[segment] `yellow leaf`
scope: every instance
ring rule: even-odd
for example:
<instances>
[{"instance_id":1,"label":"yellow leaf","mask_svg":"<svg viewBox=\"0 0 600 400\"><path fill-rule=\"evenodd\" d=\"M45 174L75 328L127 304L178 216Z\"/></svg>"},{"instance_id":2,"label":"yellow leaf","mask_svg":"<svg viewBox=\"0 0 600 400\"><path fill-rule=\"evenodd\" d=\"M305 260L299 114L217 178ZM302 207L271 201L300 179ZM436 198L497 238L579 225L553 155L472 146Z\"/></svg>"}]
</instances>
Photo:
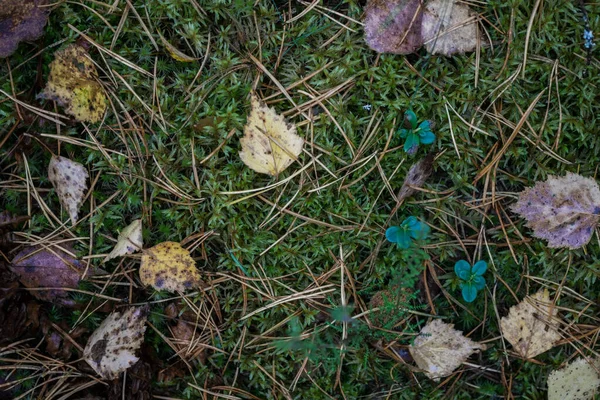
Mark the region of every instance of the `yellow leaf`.
<instances>
[{"instance_id":1,"label":"yellow leaf","mask_svg":"<svg viewBox=\"0 0 600 400\"><path fill-rule=\"evenodd\" d=\"M97 122L102 119L107 107L105 94L103 88L97 80L97 74L96 69L87 52L82 46L74 44L56 52L54 61L50 65L50 75L46 86L40 97L56 101L65 108L66 113L75 117L77 121Z\"/></svg>"},{"instance_id":2,"label":"yellow leaf","mask_svg":"<svg viewBox=\"0 0 600 400\"><path fill-rule=\"evenodd\" d=\"M161 41L172 58L178 61L183 62L193 62L199 59L188 56L182 52L165 39L163 35L159 32L158 34Z\"/></svg>"},{"instance_id":3,"label":"yellow leaf","mask_svg":"<svg viewBox=\"0 0 600 400\"><path fill-rule=\"evenodd\" d=\"M242 161L249 167L257 172L276 176L296 160L301 151L305 141L296 134L296 127L288 122L273 109L268 107L253 93L251 97L251 111L244 129L244 137L240 140L242 149L239 154Z\"/></svg>"},{"instance_id":4,"label":"yellow leaf","mask_svg":"<svg viewBox=\"0 0 600 400\"><path fill-rule=\"evenodd\" d=\"M140 277L143 284L152 286L157 290L166 290L170 292L183 292L188 289L194 288L200 286L201 281L199 273L189 252L176 242L163 242L149 249L143 251L140 270Z\"/></svg>"},{"instance_id":5,"label":"yellow leaf","mask_svg":"<svg viewBox=\"0 0 600 400\"><path fill-rule=\"evenodd\" d=\"M520 303L509 310L509 314L501 319L501 329L504 337L522 357L527 359L532 358L554 347L554 343L562 338L557 330L560 321L557 317L558 309L550 302L548 289L546 289L526 298Z\"/></svg>"},{"instance_id":6,"label":"yellow leaf","mask_svg":"<svg viewBox=\"0 0 600 400\"><path fill-rule=\"evenodd\" d=\"M61 156L53 156L48 167L48 177L55 189L61 203L68 211L72 223L75 224L78 218L78 211L83 201L84 195L87 189L87 185L86 181L88 177L88 173L83 165Z\"/></svg>"},{"instance_id":7,"label":"yellow leaf","mask_svg":"<svg viewBox=\"0 0 600 400\"><path fill-rule=\"evenodd\" d=\"M142 230L142 221L138 219L132 222L132 223L122 230L118 237L117 243L111 253L106 257L105 261L141 250L143 245Z\"/></svg>"},{"instance_id":8,"label":"yellow leaf","mask_svg":"<svg viewBox=\"0 0 600 400\"><path fill-rule=\"evenodd\" d=\"M593 398L600 386L600 378L598 371L600 364L599 360L587 360L580 357L562 369L552 371L549 375L547 383L548 387L548 400L589 400Z\"/></svg>"}]
</instances>

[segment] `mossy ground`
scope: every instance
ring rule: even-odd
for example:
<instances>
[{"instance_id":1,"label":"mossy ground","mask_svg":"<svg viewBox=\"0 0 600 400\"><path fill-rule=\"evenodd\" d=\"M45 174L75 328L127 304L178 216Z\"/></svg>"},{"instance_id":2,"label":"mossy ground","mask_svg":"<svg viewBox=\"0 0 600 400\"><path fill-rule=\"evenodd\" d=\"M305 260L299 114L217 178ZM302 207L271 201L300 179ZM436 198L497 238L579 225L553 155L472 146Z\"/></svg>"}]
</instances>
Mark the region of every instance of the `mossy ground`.
<instances>
[{"instance_id":1,"label":"mossy ground","mask_svg":"<svg viewBox=\"0 0 600 400\"><path fill-rule=\"evenodd\" d=\"M279 1L216 1L150 0L128 6L126 2L64 2L54 7L45 34L37 43L21 45L16 53L0 65L1 89L35 106L55 112L54 104L35 99L45 82L55 50L86 35L97 43L89 48L112 102L103 124L60 126L34 117L5 96L0 96L0 122L2 190L2 208L32 218L21 241L31 242L58 229L61 236L75 235L78 254L83 257L109 253L120 230L135 218L143 219L145 247L165 241L185 241L210 287L183 300L141 287L137 273L139 258L112 261L101 266L114 274L107 285L86 282L81 289L152 306L144 351L162 363L153 374L180 360L167 340L173 336L164 307L171 302L181 305L180 312L196 307L199 338L189 349L206 349L200 358L187 357L183 376L152 384L152 393L163 398L213 398L214 394L266 399L545 398L547 374L579 351L599 350L592 327L597 326L598 305L599 245L597 235L583 250L548 250L508 208L517 192L541 179L571 171L594 178L600 158L600 131L597 125L599 64L594 58L584 79L583 24L575 1L544 0L533 21L524 65L525 43L533 2L495 0L473 4L494 46L482 46L480 54L428 57L424 50L411 56L378 55L364 44L362 25L363 1L326 1L289 24L308 4ZM299 161L275 179L252 172L237 157L252 88L291 120L308 143ZM499 320L517 300L547 284L555 295L558 283L588 299L584 301L564 289L558 303L569 326L566 342L532 361L519 360L500 339ZM445 381L433 382L401 363L407 345L432 314L441 316L489 348ZM412 214L433 227L424 248L401 251L386 242L376 252L408 167L428 152L438 153L434 173L422 191L404 203L390 223L397 224ZM52 155L46 148L88 166L92 191L82 209L82 221L72 229L48 218L30 192L34 186L45 204L62 222L67 220L44 170ZM452 268L458 259L488 260L487 287L471 305L463 303ZM396 132L409 106L420 118L434 121L437 141L408 157ZM368 311L370 298L380 290L399 290L414 289L399 307L381 307L386 316L349 318ZM107 311L74 311L45 304L52 318L74 325L82 313L92 313L82 324L93 331ZM475 180L507 141L520 119L539 95L532 112L496 166ZM183 52L199 59L188 64L171 58L159 39L158 32ZM46 375L20 385L23 391L51 378ZM72 296L86 306L93 297L79 293ZM248 191L286 180L261 194ZM599 28L599 16L589 9L592 28ZM69 377L62 385L81 385L83 378ZM85 390L103 396L104 385ZM93 265L100 265L103 257L86 257ZM368 325L375 320L391 322L390 326ZM296 108L279 88L285 87ZM20 369L19 378L34 372Z\"/></svg>"}]
</instances>

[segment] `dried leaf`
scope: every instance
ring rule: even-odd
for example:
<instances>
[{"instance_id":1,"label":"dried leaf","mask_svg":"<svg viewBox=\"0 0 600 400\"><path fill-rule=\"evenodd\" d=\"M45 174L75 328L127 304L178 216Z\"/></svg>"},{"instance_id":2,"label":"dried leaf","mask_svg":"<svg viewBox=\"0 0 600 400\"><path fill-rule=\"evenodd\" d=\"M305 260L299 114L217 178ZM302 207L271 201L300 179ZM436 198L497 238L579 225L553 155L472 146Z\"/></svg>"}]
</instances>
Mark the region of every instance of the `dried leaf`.
<instances>
[{"instance_id":1,"label":"dried leaf","mask_svg":"<svg viewBox=\"0 0 600 400\"><path fill-rule=\"evenodd\" d=\"M365 12L365 38L369 47L380 53L408 54L413 52L422 46L423 42L421 31L421 26L423 17L422 8L422 2L419 0L369 0Z\"/></svg>"},{"instance_id":2,"label":"dried leaf","mask_svg":"<svg viewBox=\"0 0 600 400\"><path fill-rule=\"evenodd\" d=\"M17 48L19 43L23 41L30 41L39 38L43 33L43 29L47 22L49 11L49 7L39 7L48 3L47 0L0 0L0 58L9 57Z\"/></svg>"},{"instance_id":3,"label":"dried leaf","mask_svg":"<svg viewBox=\"0 0 600 400\"><path fill-rule=\"evenodd\" d=\"M550 248L566 247L572 249L581 247L588 243L600 218L600 189L595 180L571 173L567 173L564 177L549 176L546 182L537 182L534 187L528 188L521 192L518 201L510 208L528 221L525 225L533 229L535 237L546 239Z\"/></svg>"},{"instance_id":4,"label":"dried leaf","mask_svg":"<svg viewBox=\"0 0 600 400\"><path fill-rule=\"evenodd\" d=\"M117 243L111 253L106 257L105 261L141 250L143 245L142 228L142 221L138 219L132 222L132 223L122 230L118 237Z\"/></svg>"},{"instance_id":5,"label":"dried leaf","mask_svg":"<svg viewBox=\"0 0 600 400\"><path fill-rule=\"evenodd\" d=\"M140 270L140 277L143 284L152 286L157 290L166 290L170 292L183 292L188 289L199 287L201 283L200 275L189 252L176 242L164 242L143 251Z\"/></svg>"},{"instance_id":6,"label":"dried leaf","mask_svg":"<svg viewBox=\"0 0 600 400\"><path fill-rule=\"evenodd\" d=\"M466 4L459 3L454 0L432 0L427 3L424 10L421 30L422 38L428 52L434 54L442 54L446 56L468 52L475 50L479 41L479 34L475 15Z\"/></svg>"},{"instance_id":7,"label":"dried leaf","mask_svg":"<svg viewBox=\"0 0 600 400\"><path fill-rule=\"evenodd\" d=\"M169 42L164 37L159 31L158 33L159 37L162 43L165 47L172 58L178 61L183 62L193 62L199 60L189 56L182 52L174 46Z\"/></svg>"},{"instance_id":8,"label":"dried leaf","mask_svg":"<svg viewBox=\"0 0 600 400\"><path fill-rule=\"evenodd\" d=\"M82 164L70 160L64 157L58 156L53 156L49 164L48 171L48 178L52 183L56 191L60 201L64 208L68 210L72 224L75 224L78 217L78 211L83 201L84 195L87 189L87 185L86 181L88 177L88 172Z\"/></svg>"},{"instance_id":9,"label":"dried leaf","mask_svg":"<svg viewBox=\"0 0 600 400\"><path fill-rule=\"evenodd\" d=\"M504 337L523 358L528 359L533 358L542 353L554 347L554 343L562 338L556 329L559 327L560 322L557 317L558 309L549 301L549 293L547 289L526 298L520 303L510 308L508 316L501 318L501 330Z\"/></svg>"},{"instance_id":10,"label":"dried leaf","mask_svg":"<svg viewBox=\"0 0 600 400\"><path fill-rule=\"evenodd\" d=\"M420 334L409 348L409 350L418 367L423 370L429 378L436 380L449 375L455 370L472 354L478 350L485 350L485 345L475 342L470 339L463 336L462 332L453 329L454 324L447 324L440 320L436 319L429 323L421 330Z\"/></svg>"},{"instance_id":11,"label":"dried leaf","mask_svg":"<svg viewBox=\"0 0 600 400\"><path fill-rule=\"evenodd\" d=\"M75 117L78 122L97 122L101 120L107 108L106 97L102 86L97 80L98 76L96 69L85 48L76 44L72 44L62 50L56 51L54 60L50 65L50 73L47 85L39 97L56 101L65 108L66 113Z\"/></svg>"},{"instance_id":12,"label":"dried leaf","mask_svg":"<svg viewBox=\"0 0 600 400\"><path fill-rule=\"evenodd\" d=\"M600 367L600 363L597 359L591 363L585 359L580 357L562 369L552 371L548 377L548 400L588 400L592 399L600 387L600 377L598 373Z\"/></svg>"},{"instance_id":13,"label":"dried leaf","mask_svg":"<svg viewBox=\"0 0 600 400\"><path fill-rule=\"evenodd\" d=\"M148 307L132 307L121 313L116 311L108 316L90 337L84 351L83 357L90 366L104 379L113 380L121 373L138 361L135 352L143 343Z\"/></svg>"},{"instance_id":14,"label":"dried leaf","mask_svg":"<svg viewBox=\"0 0 600 400\"><path fill-rule=\"evenodd\" d=\"M29 288L50 287L55 289L40 291L31 291L32 295L43 300L51 301L66 297L67 292L58 288L77 288L80 280L85 270L84 265L61 248L57 246L49 246L45 248L41 246L33 246L25 248L13 258L10 269L19 276L19 280L24 286Z\"/></svg>"},{"instance_id":15,"label":"dried leaf","mask_svg":"<svg viewBox=\"0 0 600 400\"><path fill-rule=\"evenodd\" d=\"M239 154L242 161L249 167L257 172L276 176L296 160L301 151L305 141L296 134L296 127L289 123L272 108L267 107L253 92L251 99L251 111L244 129L244 137L240 139L242 150Z\"/></svg>"},{"instance_id":16,"label":"dried leaf","mask_svg":"<svg viewBox=\"0 0 600 400\"><path fill-rule=\"evenodd\" d=\"M399 202L411 196L416 192L416 188L421 188L433 171L432 167L433 165L434 157L433 153L428 155L411 166L409 170L402 186L397 196Z\"/></svg>"}]
</instances>

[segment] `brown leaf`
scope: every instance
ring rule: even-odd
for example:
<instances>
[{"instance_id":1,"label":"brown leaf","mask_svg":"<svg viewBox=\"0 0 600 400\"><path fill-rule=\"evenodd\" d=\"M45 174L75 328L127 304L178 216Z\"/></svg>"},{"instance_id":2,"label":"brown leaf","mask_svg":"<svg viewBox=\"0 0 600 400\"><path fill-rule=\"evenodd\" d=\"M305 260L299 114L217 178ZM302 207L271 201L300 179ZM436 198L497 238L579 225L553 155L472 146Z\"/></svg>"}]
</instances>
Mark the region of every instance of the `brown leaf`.
<instances>
[{"instance_id":1,"label":"brown leaf","mask_svg":"<svg viewBox=\"0 0 600 400\"><path fill-rule=\"evenodd\" d=\"M423 42L421 32L421 26L423 17L421 0L369 0L365 12L365 38L369 47L380 53L408 54L413 52L422 46Z\"/></svg>"},{"instance_id":2,"label":"brown leaf","mask_svg":"<svg viewBox=\"0 0 600 400\"><path fill-rule=\"evenodd\" d=\"M57 299L66 298L67 292L59 288L77 288L85 268L82 263L70 255L58 246L49 246L45 248L41 246L32 246L26 248L17 254L13 259L10 267L13 272L19 276L19 280L25 287L30 288L50 287L55 289L39 291L31 291L32 295L40 299L50 301Z\"/></svg>"},{"instance_id":3,"label":"brown leaf","mask_svg":"<svg viewBox=\"0 0 600 400\"><path fill-rule=\"evenodd\" d=\"M411 196L415 193L417 188L421 188L425 182L433 172L433 162L435 157L433 154L429 154L411 166L409 170L402 186L397 196L399 202Z\"/></svg>"},{"instance_id":4,"label":"brown leaf","mask_svg":"<svg viewBox=\"0 0 600 400\"><path fill-rule=\"evenodd\" d=\"M47 22L49 11L49 7L39 7L47 4L47 0L0 0L0 58L9 57L17 48L19 43L23 41L30 41L39 38L43 33L43 29Z\"/></svg>"}]
</instances>

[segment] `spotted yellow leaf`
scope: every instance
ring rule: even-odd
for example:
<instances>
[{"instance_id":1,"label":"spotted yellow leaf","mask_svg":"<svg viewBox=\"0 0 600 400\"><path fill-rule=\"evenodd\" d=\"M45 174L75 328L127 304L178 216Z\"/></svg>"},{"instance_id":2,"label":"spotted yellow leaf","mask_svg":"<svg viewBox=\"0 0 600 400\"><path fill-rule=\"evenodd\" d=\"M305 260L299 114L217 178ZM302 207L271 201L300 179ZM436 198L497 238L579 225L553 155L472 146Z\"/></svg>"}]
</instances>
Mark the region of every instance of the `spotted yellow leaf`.
<instances>
[{"instance_id":1,"label":"spotted yellow leaf","mask_svg":"<svg viewBox=\"0 0 600 400\"><path fill-rule=\"evenodd\" d=\"M46 87L39 97L56 101L65 108L66 113L75 117L78 122L97 122L101 120L107 108L106 96L101 85L97 80L97 71L87 52L83 47L76 44L72 44L65 48L56 52L54 61L50 64L50 74Z\"/></svg>"},{"instance_id":2,"label":"spotted yellow leaf","mask_svg":"<svg viewBox=\"0 0 600 400\"><path fill-rule=\"evenodd\" d=\"M508 316L501 318L501 330L504 337L513 347L518 354L527 359L532 358L552 348L561 337L558 331L560 321L557 316L558 310L552 303L549 298L549 294L548 290L543 290L532 296L529 296L516 306L511 307Z\"/></svg>"},{"instance_id":3,"label":"spotted yellow leaf","mask_svg":"<svg viewBox=\"0 0 600 400\"><path fill-rule=\"evenodd\" d=\"M251 111L244 129L244 137L240 140L242 148L239 154L242 161L249 167L257 172L276 176L293 163L301 152L305 141L296 134L296 127L288 122L265 104L253 93L251 97Z\"/></svg>"},{"instance_id":4,"label":"spotted yellow leaf","mask_svg":"<svg viewBox=\"0 0 600 400\"><path fill-rule=\"evenodd\" d=\"M74 224L78 218L78 212L83 200L87 187L86 181L88 177L88 173L85 167L81 164L60 156L53 156L48 167L48 177L55 189L61 203L63 207L67 209L72 223Z\"/></svg>"},{"instance_id":5,"label":"spotted yellow leaf","mask_svg":"<svg viewBox=\"0 0 600 400\"><path fill-rule=\"evenodd\" d=\"M184 248L178 242L164 242L143 251L140 270L140 277L143 284L152 286L157 290L165 290L171 292L180 292L200 286L201 282L200 275L188 250Z\"/></svg>"},{"instance_id":6,"label":"spotted yellow leaf","mask_svg":"<svg viewBox=\"0 0 600 400\"><path fill-rule=\"evenodd\" d=\"M141 250L143 245L142 230L142 221L138 219L132 222L132 223L122 230L118 237L117 243L112 251L106 258L107 260L135 252Z\"/></svg>"}]
</instances>

